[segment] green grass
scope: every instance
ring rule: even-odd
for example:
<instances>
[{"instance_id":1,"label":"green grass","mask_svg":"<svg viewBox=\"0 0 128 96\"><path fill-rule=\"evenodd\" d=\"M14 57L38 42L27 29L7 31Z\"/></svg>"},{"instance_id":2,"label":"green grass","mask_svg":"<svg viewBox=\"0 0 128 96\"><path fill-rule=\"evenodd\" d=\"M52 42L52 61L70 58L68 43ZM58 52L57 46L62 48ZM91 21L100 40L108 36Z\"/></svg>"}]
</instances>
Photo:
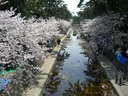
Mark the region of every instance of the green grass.
<instances>
[{"instance_id":1,"label":"green grass","mask_svg":"<svg viewBox=\"0 0 128 96\"><path fill-rule=\"evenodd\" d=\"M79 33L75 31L73 33L74 37L75 36Z\"/></svg>"}]
</instances>

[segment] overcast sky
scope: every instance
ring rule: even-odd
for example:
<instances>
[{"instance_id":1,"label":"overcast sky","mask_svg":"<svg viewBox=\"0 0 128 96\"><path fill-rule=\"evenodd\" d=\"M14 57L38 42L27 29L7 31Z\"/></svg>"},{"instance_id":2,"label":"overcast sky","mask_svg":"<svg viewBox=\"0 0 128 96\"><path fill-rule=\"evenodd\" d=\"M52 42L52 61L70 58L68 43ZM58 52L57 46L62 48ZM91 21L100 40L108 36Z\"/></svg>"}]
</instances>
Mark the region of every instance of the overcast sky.
<instances>
[{"instance_id":1,"label":"overcast sky","mask_svg":"<svg viewBox=\"0 0 128 96\"><path fill-rule=\"evenodd\" d=\"M65 4L69 5L67 6L70 11L70 12L74 12L75 14L76 15L79 10L80 12L80 8L77 8L77 6L80 0L62 0L66 3ZM90 0L85 0L85 2L89 1Z\"/></svg>"}]
</instances>

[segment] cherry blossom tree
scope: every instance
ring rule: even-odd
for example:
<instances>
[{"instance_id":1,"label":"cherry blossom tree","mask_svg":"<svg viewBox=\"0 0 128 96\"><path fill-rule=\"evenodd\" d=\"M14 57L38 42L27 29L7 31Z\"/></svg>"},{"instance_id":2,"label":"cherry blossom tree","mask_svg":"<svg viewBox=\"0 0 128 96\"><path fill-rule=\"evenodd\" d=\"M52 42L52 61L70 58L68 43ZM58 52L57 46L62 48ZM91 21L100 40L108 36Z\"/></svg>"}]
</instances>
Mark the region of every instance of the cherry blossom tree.
<instances>
[{"instance_id":1,"label":"cherry blossom tree","mask_svg":"<svg viewBox=\"0 0 128 96\"><path fill-rule=\"evenodd\" d=\"M106 48L111 49L113 48L116 42L114 41L116 40L118 41L120 39L124 32L123 33L121 29L120 31L121 28L124 24L123 20L125 19L125 16L122 16L120 19L120 15L119 13L115 13L111 11L108 11L108 12L104 14L93 19L86 19L81 22L82 34L83 34L88 37L90 37L89 40L90 38L90 43L95 46L97 46L99 44L103 44Z\"/></svg>"},{"instance_id":2,"label":"cherry blossom tree","mask_svg":"<svg viewBox=\"0 0 128 96\"><path fill-rule=\"evenodd\" d=\"M11 83L7 85L3 91L1 92L2 96L6 95L8 96L12 96L12 94L15 96L20 96L25 89L27 87L36 82L35 75L39 72L38 68L43 62L43 61L51 54L46 51L50 48L47 48L46 43L47 45L47 40L52 40L54 36L55 37L62 37L63 35L67 30L70 26L70 22L53 18L53 17L47 20L41 19L43 18L35 19L34 17L28 20L24 20L24 18L21 18L19 13L17 16L12 16L14 15L14 11L10 11L6 10L7 11L0 11L0 71L3 71L5 67L11 67L16 68L14 67L19 67L19 69L15 72L13 76L9 76L7 77L11 79ZM43 45L45 46L40 46Z\"/></svg>"}]
</instances>

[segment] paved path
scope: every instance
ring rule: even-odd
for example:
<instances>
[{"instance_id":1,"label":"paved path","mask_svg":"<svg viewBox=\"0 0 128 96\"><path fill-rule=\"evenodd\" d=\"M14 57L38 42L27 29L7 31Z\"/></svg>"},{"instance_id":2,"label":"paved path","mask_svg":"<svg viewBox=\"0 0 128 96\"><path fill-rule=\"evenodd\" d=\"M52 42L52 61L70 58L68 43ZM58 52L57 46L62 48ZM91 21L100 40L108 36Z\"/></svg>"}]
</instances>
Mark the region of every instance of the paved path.
<instances>
[{"instance_id":1,"label":"paved path","mask_svg":"<svg viewBox=\"0 0 128 96\"><path fill-rule=\"evenodd\" d=\"M119 96L128 96L128 82L124 81L123 80L123 85L121 86L115 83L115 74L118 73L115 67L110 61L107 57L100 55L101 56L96 56L97 59L103 68L108 77L108 78L110 81L112 85L115 89L117 92Z\"/></svg>"},{"instance_id":2,"label":"paved path","mask_svg":"<svg viewBox=\"0 0 128 96\"><path fill-rule=\"evenodd\" d=\"M26 91L23 95L24 96L42 96L42 94L41 94L43 90L43 88L45 84L45 82L46 82L51 71L53 67L56 60L57 54L61 49L62 45L63 45L63 41L66 39L69 34L71 30L72 29L69 29L66 35L61 38L61 45L57 45L54 49L53 51L53 55L50 55L47 60L48 61L45 61L42 65L42 67L41 67L43 71L42 70L41 75L40 73L37 77L39 84L35 86L33 86L27 90Z\"/></svg>"}]
</instances>

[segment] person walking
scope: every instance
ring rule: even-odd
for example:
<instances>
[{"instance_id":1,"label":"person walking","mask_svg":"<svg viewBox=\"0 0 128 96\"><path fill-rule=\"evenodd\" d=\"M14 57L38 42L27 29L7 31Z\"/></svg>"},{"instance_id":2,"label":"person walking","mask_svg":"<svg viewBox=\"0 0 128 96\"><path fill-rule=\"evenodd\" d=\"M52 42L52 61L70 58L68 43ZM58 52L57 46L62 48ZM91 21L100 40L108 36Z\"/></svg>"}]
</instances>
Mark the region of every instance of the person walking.
<instances>
[{"instance_id":1,"label":"person walking","mask_svg":"<svg viewBox=\"0 0 128 96\"><path fill-rule=\"evenodd\" d=\"M119 82L120 87L122 85L122 81L124 76L124 73L121 69L118 74Z\"/></svg>"},{"instance_id":2,"label":"person walking","mask_svg":"<svg viewBox=\"0 0 128 96\"><path fill-rule=\"evenodd\" d=\"M115 83L119 82L118 81L118 74L116 74L115 79Z\"/></svg>"},{"instance_id":3,"label":"person walking","mask_svg":"<svg viewBox=\"0 0 128 96\"><path fill-rule=\"evenodd\" d=\"M61 41L59 38L57 41L58 45L60 45Z\"/></svg>"}]
</instances>

